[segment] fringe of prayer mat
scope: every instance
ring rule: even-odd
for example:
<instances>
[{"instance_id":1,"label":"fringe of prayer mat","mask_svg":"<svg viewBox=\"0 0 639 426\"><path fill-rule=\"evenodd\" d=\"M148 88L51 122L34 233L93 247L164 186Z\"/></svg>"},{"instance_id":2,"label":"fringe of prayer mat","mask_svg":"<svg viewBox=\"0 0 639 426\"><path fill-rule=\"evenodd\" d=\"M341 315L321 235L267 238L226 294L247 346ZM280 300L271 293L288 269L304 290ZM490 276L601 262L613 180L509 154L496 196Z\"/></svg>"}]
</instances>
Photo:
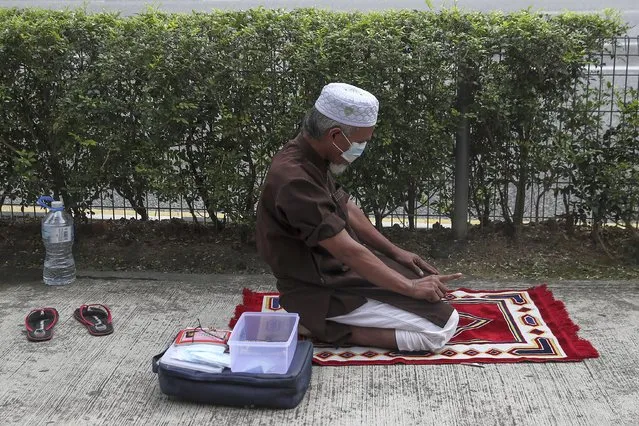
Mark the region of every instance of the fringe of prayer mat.
<instances>
[{"instance_id":1,"label":"fringe of prayer mat","mask_svg":"<svg viewBox=\"0 0 639 426\"><path fill-rule=\"evenodd\" d=\"M460 323L456 335L440 353L422 352L405 352L369 347L358 347L344 346L339 348L322 342L315 342L314 364L325 365L419 364L540 362L579 361L588 358L596 358L600 355L590 342L578 336L579 327L570 318L564 303L556 299L545 284L525 290L475 290L462 288L448 293L447 300L460 312ZM280 306L277 292L256 292L245 288L242 293L243 302L237 306L229 325L233 327L243 312L267 312L284 311Z\"/></svg>"}]
</instances>

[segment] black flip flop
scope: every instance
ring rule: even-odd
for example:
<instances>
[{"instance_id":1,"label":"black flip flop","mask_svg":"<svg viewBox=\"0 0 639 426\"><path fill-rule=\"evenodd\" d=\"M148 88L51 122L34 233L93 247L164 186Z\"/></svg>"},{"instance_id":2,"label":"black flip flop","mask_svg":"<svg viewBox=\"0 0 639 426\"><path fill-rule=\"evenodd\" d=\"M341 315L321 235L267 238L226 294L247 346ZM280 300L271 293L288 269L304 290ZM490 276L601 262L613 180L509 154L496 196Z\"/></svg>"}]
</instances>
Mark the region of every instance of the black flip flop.
<instances>
[{"instance_id":1,"label":"black flip flop","mask_svg":"<svg viewBox=\"0 0 639 426\"><path fill-rule=\"evenodd\" d=\"M27 338L29 341L36 342L47 341L51 339L53 335L53 328L58 321L59 315L55 308L47 307L33 309L25 318L25 325L27 333Z\"/></svg>"},{"instance_id":2,"label":"black flip flop","mask_svg":"<svg viewBox=\"0 0 639 426\"><path fill-rule=\"evenodd\" d=\"M102 336L111 334L115 330L113 329L111 312L107 306L100 304L92 304L88 305L83 305L74 311L74 318L86 327L90 334L96 336Z\"/></svg>"}]
</instances>

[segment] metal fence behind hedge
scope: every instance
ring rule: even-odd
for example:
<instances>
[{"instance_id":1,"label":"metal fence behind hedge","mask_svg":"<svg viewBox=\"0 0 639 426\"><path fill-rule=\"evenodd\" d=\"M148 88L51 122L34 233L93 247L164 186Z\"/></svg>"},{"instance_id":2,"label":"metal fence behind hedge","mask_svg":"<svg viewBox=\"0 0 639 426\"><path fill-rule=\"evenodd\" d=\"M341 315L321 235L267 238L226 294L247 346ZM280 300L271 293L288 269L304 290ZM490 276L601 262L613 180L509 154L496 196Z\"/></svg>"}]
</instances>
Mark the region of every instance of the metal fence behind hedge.
<instances>
[{"instance_id":1,"label":"metal fence behind hedge","mask_svg":"<svg viewBox=\"0 0 639 426\"><path fill-rule=\"evenodd\" d=\"M588 76L587 90L602 98L613 95L615 90L625 94L630 89L639 89L639 37L620 37L611 41L600 54L601 65L596 67L589 66L587 70ZM540 185L533 185L529 190L526 199L524 222L532 222L555 218L567 213L565 200L554 190L565 186L568 182L556 181L552 188L544 190ZM159 220L176 218L190 221L196 219L202 223L210 223L211 220L201 200L196 200L190 209L185 201L181 198L174 202L161 201L153 194L146 194L146 205L150 220ZM107 191L94 201L88 216L89 220L120 219L138 219L138 215L122 196L113 191ZM44 210L36 206L23 206L20 199L6 200L0 211L0 217L14 219L37 217L44 214ZM431 228L435 223L448 228L451 224L449 216L429 206L420 209L415 218L417 228ZM613 101L591 112L598 115L603 122L611 126L616 124L619 112ZM408 215L402 208L384 218L384 226L408 226ZM503 220L496 192L492 199L491 220ZM513 186L509 194L511 209L514 205L515 190ZM218 219L225 220L225 214L219 213ZM476 218L471 216L471 222L477 222ZM453 185L453 176L450 176L450 184Z\"/></svg>"}]
</instances>

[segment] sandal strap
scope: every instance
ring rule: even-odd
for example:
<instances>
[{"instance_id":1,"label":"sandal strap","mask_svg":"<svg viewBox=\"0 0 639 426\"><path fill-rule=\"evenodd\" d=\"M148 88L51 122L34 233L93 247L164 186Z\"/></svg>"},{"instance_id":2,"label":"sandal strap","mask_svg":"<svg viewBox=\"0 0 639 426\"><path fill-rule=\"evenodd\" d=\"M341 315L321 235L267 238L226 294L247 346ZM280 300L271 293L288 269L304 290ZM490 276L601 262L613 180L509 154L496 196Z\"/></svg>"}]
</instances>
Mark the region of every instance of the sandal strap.
<instances>
[{"instance_id":1,"label":"sandal strap","mask_svg":"<svg viewBox=\"0 0 639 426\"><path fill-rule=\"evenodd\" d=\"M56 309L51 307L44 307L40 308L32 309L25 318L25 325L26 329L30 332L40 332L42 333L49 330L54 327L58 320L59 315ZM53 317L51 323L47 325L43 328L33 329L30 325L28 321L31 315L37 312L43 312L48 311L53 313Z\"/></svg>"},{"instance_id":2,"label":"sandal strap","mask_svg":"<svg viewBox=\"0 0 639 426\"><path fill-rule=\"evenodd\" d=\"M86 309L88 311L90 307L98 307L102 308L107 315L107 324L112 324L112 317L110 309L106 305L100 304L84 304L79 307L79 312L82 322L88 325L95 326L92 322L86 319L84 315L84 310Z\"/></svg>"}]
</instances>

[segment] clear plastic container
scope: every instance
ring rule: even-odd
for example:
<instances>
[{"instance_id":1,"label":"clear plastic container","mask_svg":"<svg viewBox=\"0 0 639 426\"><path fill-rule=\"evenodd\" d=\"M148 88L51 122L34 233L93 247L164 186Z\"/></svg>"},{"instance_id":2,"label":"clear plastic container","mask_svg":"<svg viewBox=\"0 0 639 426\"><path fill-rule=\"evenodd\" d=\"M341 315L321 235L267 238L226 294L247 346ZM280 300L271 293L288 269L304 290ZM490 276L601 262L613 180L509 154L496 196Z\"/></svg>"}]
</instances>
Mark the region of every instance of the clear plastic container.
<instances>
[{"instance_id":1,"label":"clear plastic container","mask_svg":"<svg viewBox=\"0 0 639 426\"><path fill-rule=\"evenodd\" d=\"M240 317L232 332L228 343L230 350L232 372L243 372L273 374L285 374L288 370L296 350L298 335L299 314L293 313L269 313L245 312Z\"/></svg>"}]
</instances>

